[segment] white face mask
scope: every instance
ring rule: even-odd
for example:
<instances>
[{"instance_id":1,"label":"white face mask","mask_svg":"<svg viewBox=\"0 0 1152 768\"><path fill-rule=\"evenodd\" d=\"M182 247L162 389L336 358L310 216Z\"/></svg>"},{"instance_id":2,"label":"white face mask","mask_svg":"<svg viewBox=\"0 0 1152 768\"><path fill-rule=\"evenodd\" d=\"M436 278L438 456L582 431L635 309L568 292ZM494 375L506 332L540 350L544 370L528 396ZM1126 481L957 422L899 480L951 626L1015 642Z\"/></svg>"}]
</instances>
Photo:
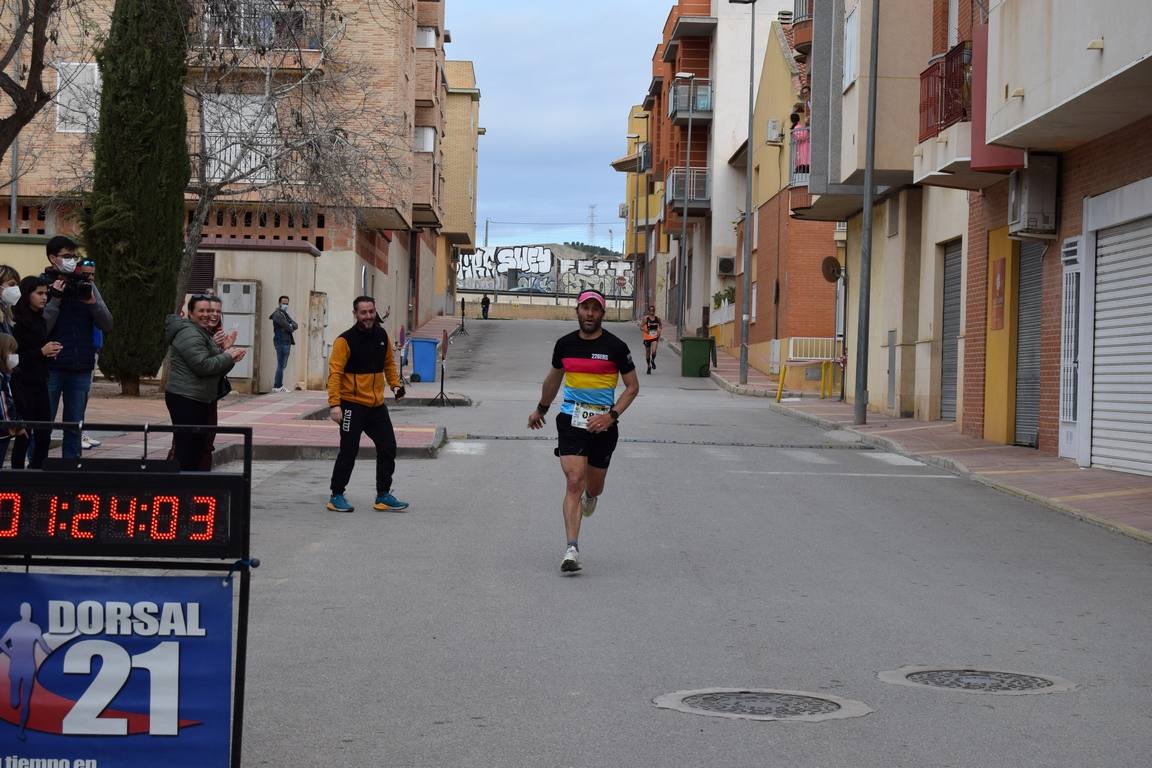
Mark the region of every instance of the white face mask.
<instances>
[{"instance_id":1,"label":"white face mask","mask_svg":"<svg viewBox=\"0 0 1152 768\"><path fill-rule=\"evenodd\" d=\"M65 274L70 274L74 273L78 262L76 258L67 258L59 261L58 266L59 271Z\"/></svg>"},{"instance_id":2,"label":"white face mask","mask_svg":"<svg viewBox=\"0 0 1152 768\"><path fill-rule=\"evenodd\" d=\"M21 296L19 285L13 285L4 288L0 293L0 299L6 304L13 307L19 300Z\"/></svg>"},{"instance_id":3,"label":"white face mask","mask_svg":"<svg viewBox=\"0 0 1152 768\"><path fill-rule=\"evenodd\" d=\"M287 312L289 305L285 303L283 303L279 305L281 311Z\"/></svg>"},{"instance_id":4,"label":"white face mask","mask_svg":"<svg viewBox=\"0 0 1152 768\"><path fill-rule=\"evenodd\" d=\"M16 354L11 354L7 356L8 371L15 370L19 363L19 356Z\"/></svg>"}]
</instances>

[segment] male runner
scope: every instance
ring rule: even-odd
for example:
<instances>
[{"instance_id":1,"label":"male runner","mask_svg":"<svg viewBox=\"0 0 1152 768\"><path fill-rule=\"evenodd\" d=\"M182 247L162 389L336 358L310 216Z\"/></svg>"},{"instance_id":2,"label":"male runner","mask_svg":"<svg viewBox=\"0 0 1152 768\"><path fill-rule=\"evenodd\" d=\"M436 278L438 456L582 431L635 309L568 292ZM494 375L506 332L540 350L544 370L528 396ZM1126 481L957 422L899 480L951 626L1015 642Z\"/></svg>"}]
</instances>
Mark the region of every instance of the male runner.
<instances>
[{"instance_id":1,"label":"male runner","mask_svg":"<svg viewBox=\"0 0 1152 768\"><path fill-rule=\"evenodd\" d=\"M647 313L639 322L642 331L647 365L647 374L651 374L655 367L655 360L662 329L662 321L656 314L655 305L648 305Z\"/></svg>"},{"instance_id":2,"label":"male runner","mask_svg":"<svg viewBox=\"0 0 1152 768\"><path fill-rule=\"evenodd\" d=\"M611 456L618 440L617 421L639 393L639 385L631 355L625 343L602 327L606 306L605 297L597 290L586 290L579 294L576 312L580 329L560 338L555 344L550 371L543 382L540 402L528 419L529 429L543 428L545 415L563 382L563 402L556 420L559 447L555 450L566 479L563 513L567 544L561 567L563 573L581 570L578 540L582 518L591 515L603 490ZM619 377L624 380L625 390L618 399L614 398Z\"/></svg>"}]
</instances>

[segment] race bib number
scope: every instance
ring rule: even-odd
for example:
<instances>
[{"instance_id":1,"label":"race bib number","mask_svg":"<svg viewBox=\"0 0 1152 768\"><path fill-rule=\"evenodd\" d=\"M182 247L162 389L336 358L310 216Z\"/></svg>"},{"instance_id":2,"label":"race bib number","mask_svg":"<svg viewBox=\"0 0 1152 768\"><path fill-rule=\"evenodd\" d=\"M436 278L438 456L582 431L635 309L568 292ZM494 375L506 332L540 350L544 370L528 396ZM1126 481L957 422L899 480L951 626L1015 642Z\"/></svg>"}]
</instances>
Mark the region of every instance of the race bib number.
<instances>
[{"instance_id":1,"label":"race bib number","mask_svg":"<svg viewBox=\"0 0 1152 768\"><path fill-rule=\"evenodd\" d=\"M610 409L606 406L583 404L578 403L573 406L572 422L571 420L572 427L580 429L587 429L589 419L597 415L607 414Z\"/></svg>"}]
</instances>

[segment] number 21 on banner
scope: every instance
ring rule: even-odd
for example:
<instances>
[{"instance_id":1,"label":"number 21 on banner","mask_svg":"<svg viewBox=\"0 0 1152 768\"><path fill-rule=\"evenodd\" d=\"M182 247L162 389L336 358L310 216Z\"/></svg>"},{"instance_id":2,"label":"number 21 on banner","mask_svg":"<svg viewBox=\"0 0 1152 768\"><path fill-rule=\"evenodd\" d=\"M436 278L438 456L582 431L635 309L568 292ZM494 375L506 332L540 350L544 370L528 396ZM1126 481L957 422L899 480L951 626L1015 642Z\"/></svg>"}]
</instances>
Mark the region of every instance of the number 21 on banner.
<instances>
[{"instance_id":1,"label":"number 21 on banner","mask_svg":"<svg viewBox=\"0 0 1152 768\"><path fill-rule=\"evenodd\" d=\"M105 640L84 640L69 648L64 658L63 669L65 674L91 674L94 659L100 657L101 664L95 677L63 721L63 733L71 735L123 736L128 733L128 719L100 716L127 683L133 669L143 669L149 672L149 735L172 736L179 734L178 704L179 700L179 642L162 642L145 653L131 655L121 646Z\"/></svg>"}]
</instances>

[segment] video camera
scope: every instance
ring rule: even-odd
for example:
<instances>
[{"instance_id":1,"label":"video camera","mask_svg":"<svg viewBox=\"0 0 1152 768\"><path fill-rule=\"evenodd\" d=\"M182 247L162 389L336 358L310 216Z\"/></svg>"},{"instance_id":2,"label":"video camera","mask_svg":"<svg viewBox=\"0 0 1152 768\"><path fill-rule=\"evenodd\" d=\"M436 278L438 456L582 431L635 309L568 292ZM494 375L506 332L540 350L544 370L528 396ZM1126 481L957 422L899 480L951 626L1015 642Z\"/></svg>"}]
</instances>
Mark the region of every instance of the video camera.
<instances>
[{"instance_id":1,"label":"video camera","mask_svg":"<svg viewBox=\"0 0 1152 768\"><path fill-rule=\"evenodd\" d=\"M93 281L91 275L80 273L69 274L50 269L45 272L51 281L49 285L49 295L54 298L72 298L82 301L90 301L93 296ZM53 286L57 279L64 279L63 289L57 289Z\"/></svg>"}]
</instances>

